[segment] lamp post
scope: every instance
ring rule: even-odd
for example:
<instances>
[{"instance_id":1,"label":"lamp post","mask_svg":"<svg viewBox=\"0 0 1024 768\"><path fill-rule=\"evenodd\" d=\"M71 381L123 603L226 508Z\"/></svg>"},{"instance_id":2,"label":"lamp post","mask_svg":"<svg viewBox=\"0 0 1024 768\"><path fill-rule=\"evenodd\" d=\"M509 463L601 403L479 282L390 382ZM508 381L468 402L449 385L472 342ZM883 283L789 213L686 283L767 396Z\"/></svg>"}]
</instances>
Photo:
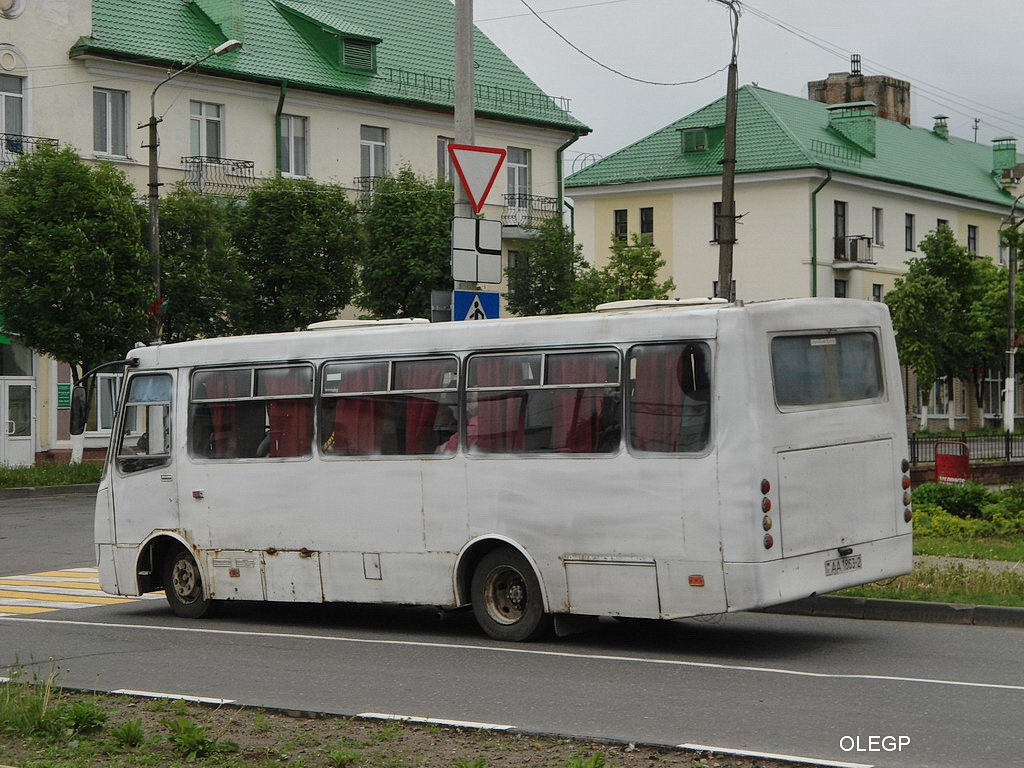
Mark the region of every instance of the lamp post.
<instances>
[{"instance_id":1,"label":"lamp post","mask_svg":"<svg viewBox=\"0 0 1024 768\"><path fill-rule=\"evenodd\" d=\"M238 40L230 39L214 48L206 55L188 64L167 76L153 88L150 101L151 108L149 121L138 127L148 126L148 160L149 182L148 204L149 222L148 242L151 259L151 276L153 285L152 326L153 342L160 342L161 323L158 315L161 296L161 273L159 231L159 212L158 208L159 192L158 148L159 144L157 125L163 119L156 116L155 98L157 90L164 84L199 65L213 56L219 56L236 50L243 44Z\"/></svg>"},{"instance_id":2,"label":"lamp post","mask_svg":"<svg viewBox=\"0 0 1024 768\"><path fill-rule=\"evenodd\" d=\"M1016 211L1024 193L1015 199L1008 218L1003 223L1007 225L1010 232L1008 239L1008 270L1009 274L1008 295L1008 333L1007 356L1007 374L1004 387L1003 426L1004 431L1012 433L1014 429L1015 409L1015 354L1016 342L1015 319L1015 305L1017 257L1016 230L1024 221L1016 221Z\"/></svg>"}]
</instances>

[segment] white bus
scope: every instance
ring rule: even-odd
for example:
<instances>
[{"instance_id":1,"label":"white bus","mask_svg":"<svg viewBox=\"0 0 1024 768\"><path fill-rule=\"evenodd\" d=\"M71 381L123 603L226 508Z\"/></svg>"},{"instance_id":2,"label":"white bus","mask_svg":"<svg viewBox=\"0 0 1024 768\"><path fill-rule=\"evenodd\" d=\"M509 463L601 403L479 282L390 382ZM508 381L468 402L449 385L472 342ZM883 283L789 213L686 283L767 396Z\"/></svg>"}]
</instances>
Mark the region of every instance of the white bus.
<instances>
[{"instance_id":1,"label":"white bus","mask_svg":"<svg viewBox=\"0 0 1024 768\"><path fill-rule=\"evenodd\" d=\"M210 339L133 350L96 506L95 533L101 585L109 593L132 596L162 588L177 615L200 618L215 601L238 600L409 604L472 609L485 633L502 640L530 640L598 615L670 619L764 607L908 572L911 566L911 512L903 398L893 335L885 305L851 300L799 299L740 305L709 299L661 306L608 305L597 313L453 323L319 324L328 327L294 333Z\"/></svg>"}]
</instances>

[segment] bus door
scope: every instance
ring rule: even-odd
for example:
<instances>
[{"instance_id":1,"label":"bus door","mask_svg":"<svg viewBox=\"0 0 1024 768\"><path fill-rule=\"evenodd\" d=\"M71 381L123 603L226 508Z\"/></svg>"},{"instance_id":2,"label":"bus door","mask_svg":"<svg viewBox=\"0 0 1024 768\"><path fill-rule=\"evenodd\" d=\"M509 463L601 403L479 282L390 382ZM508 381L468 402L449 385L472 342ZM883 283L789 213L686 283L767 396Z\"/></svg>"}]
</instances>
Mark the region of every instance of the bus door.
<instances>
[{"instance_id":1,"label":"bus door","mask_svg":"<svg viewBox=\"0 0 1024 768\"><path fill-rule=\"evenodd\" d=\"M119 422L117 439L112 444L114 477L112 482L114 514L113 540L119 545L134 545L140 543L155 529L175 529L179 528L178 498L172 447L174 423L172 409L175 372L146 372L133 374L127 381Z\"/></svg>"}]
</instances>

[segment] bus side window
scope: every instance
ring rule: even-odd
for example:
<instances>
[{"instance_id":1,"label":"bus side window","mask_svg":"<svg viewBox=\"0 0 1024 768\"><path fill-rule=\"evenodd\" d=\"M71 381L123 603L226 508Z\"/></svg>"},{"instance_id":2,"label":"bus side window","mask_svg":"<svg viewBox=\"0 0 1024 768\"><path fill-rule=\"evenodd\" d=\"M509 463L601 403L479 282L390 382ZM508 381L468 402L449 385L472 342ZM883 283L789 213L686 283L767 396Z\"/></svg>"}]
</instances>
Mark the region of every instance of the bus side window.
<instances>
[{"instance_id":1,"label":"bus side window","mask_svg":"<svg viewBox=\"0 0 1024 768\"><path fill-rule=\"evenodd\" d=\"M707 345L701 343L638 345L630 353L630 376L633 384L630 404L631 446L638 451L677 453L701 451L706 447L710 433L711 397L710 363Z\"/></svg>"},{"instance_id":2,"label":"bus side window","mask_svg":"<svg viewBox=\"0 0 1024 768\"><path fill-rule=\"evenodd\" d=\"M170 461L171 429L171 406L172 384L171 377L166 374L140 374L132 377L129 382L125 408L117 445L117 465L124 472L128 473L168 465Z\"/></svg>"}]
</instances>

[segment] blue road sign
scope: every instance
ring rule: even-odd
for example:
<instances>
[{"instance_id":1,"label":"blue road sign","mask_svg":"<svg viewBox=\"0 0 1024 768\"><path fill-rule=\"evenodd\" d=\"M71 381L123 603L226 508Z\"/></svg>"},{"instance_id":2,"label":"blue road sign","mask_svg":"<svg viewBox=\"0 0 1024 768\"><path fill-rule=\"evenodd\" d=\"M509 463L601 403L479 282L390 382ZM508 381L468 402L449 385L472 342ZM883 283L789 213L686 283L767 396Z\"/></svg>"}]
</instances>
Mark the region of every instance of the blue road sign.
<instances>
[{"instance_id":1,"label":"blue road sign","mask_svg":"<svg viewBox=\"0 0 1024 768\"><path fill-rule=\"evenodd\" d=\"M499 296L497 292L466 291L456 290L453 296L453 308L452 319L457 321L466 320L472 320L493 319L499 317Z\"/></svg>"}]
</instances>

